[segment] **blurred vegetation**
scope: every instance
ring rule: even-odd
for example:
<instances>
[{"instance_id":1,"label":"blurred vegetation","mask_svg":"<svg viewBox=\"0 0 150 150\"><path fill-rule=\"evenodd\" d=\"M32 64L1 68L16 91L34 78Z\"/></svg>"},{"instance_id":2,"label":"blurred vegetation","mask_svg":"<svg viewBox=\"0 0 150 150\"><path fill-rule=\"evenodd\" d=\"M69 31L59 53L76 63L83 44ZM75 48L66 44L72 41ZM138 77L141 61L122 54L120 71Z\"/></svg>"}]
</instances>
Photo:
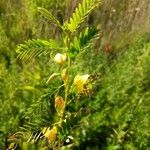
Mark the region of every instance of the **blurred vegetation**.
<instances>
[{"instance_id":1,"label":"blurred vegetation","mask_svg":"<svg viewBox=\"0 0 150 150\"><path fill-rule=\"evenodd\" d=\"M129 150L148 150L150 146L150 130L149 126L150 122L150 87L149 89L150 81L150 27L150 8L149 1L135 0L121 1L107 0L102 2L98 10L94 11L87 20L85 25L96 26L100 26L102 31L93 48L88 48L77 57L74 68L72 70L73 74L87 73L92 75L95 80L93 84L93 90L90 96L82 96L76 101L76 105L72 105L68 110L72 111L80 108L81 115L75 123L77 125L70 134L73 138L69 143L65 142L64 149L87 149ZM62 40L59 36L59 30L46 19L37 11L37 7L43 7L50 11L59 20L61 24L70 17L76 6L80 1L78 0L71 1L67 0L62 1L58 0L1 0L0 3L0 106L0 149L6 149L13 139L13 135L20 131L21 133L18 138L20 145L20 149L38 149L40 143L36 144L30 144L23 142L42 127L49 125L56 116L53 116L54 110L53 103L54 95L53 91L59 86L60 82L53 82L48 86L46 82L50 75L56 70L56 66L53 64L48 55L39 57L35 59L30 60L30 63L18 60L15 52L17 45L28 39L39 39L47 40L51 38ZM27 133L22 138L22 132Z\"/></svg>"}]
</instances>

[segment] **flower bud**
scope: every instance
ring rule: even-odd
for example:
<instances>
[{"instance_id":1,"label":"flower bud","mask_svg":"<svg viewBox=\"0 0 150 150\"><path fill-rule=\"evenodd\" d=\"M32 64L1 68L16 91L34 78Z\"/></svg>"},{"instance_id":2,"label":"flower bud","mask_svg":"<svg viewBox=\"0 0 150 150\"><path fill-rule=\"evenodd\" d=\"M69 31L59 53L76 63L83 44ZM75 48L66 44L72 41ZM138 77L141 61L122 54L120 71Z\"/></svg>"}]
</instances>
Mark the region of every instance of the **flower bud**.
<instances>
[{"instance_id":1,"label":"flower bud","mask_svg":"<svg viewBox=\"0 0 150 150\"><path fill-rule=\"evenodd\" d=\"M57 53L54 58L54 62L56 62L58 64L63 64L66 60L67 59L66 54L63 54Z\"/></svg>"},{"instance_id":2,"label":"flower bud","mask_svg":"<svg viewBox=\"0 0 150 150\"><path fill-rule=\"evenodd\" d=\"M56 96L55 101L55 107L59 114L63 109L64 109L65 103L62 97L60 96Z\"/></svg>"},{"instance_id":3,"label":"flower bud","mask_svg":"<svg viewBox=\"0 0 150 150\"><path fill-rule=\"evenodd\" d=\"M68 80L67 69L63 69L61 73L61 77L65 84L69 83L68 82Z\"/></svg>"}]
</instances>

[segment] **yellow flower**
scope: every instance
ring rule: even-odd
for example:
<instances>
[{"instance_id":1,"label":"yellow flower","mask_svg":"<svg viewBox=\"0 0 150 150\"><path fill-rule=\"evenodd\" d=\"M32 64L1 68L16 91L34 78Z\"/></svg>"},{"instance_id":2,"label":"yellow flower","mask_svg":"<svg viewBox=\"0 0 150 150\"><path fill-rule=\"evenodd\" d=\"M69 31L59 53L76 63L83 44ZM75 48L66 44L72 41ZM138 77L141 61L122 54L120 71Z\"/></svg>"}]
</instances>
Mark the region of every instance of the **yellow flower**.
<instances>
[{"instance_id":1,"label":"yellow flower","mask_svg":"<svg viewBox=\"0 0 150 150\"><path fill-rule=\"evenodd\" d=\"M55 142L57 133L57 127L55 126L50 130L49 128L45 127L42 131L42 132L44 135L48 140L48 141L52 143L53 142Z\"/></svg>"},{"instance_id":2,"label":"yellow flower","mask_svg":"<svg viewBox=\"0 0 150 150\"><path fill-rule=\"evenodd\" d=\"M80 75L76 75L74 79L73 85L77 86L78 92L79 93L83 93L84 91L84 85L86 84L89 77L89 75L87 74L83 75L82 76Z\"/></svg>"},{"instance_id":3,"label":"yellow flower","mask_svg":"<svg viewBox=\"0 0 150 150\"><path fill-rule=\"evenodd\" d=\"M63 64L66 60L67 59L66 54L63 54L57 53L54 58L54 62L56 62L58 64Z\"/></svg>"}]
</instances>

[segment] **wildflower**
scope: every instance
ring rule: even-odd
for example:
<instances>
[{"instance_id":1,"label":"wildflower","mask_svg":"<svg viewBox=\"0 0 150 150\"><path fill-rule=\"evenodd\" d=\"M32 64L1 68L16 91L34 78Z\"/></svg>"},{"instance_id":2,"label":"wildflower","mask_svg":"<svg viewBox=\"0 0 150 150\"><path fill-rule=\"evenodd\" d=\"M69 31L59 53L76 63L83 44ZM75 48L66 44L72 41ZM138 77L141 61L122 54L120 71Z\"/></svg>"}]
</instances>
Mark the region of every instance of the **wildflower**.
<instances>
[{"instance_id":1,"label":"wildflower","mask_svg":"<svg viewBox=\"0 0 150 150\"><path fill-rule=\"evenodd\" d=\"M87 74L83 75L82 76L80 75L76 75L74 79L73 85L77 86L78 93L83 93L84 91L84 85L86 84L89 77L89 75Z\"/></svg>"},{"instance_id":2,"label":"wildflower","mask_svg":"<svg viewBox=\"0 0 150 150\"><path fill-rule=\"evenodd\" d=\"M58 113L59 113L64 109L65 103L62 97L60 96L56 96L55 101L55 107Z\"/></svg>"},{"instance_id":3,"label":"wildflower","mask_svg":"<svg viewBox=\"0 0 150 150\"><path fill-rule=\"evenodd\" d=\"M42 132L44 135L48 140L48 141L52 143L55 142L57 133L57 127L55 126L50 130L49 128L45 127L42 131Z\"/></svg>"},{"instance_id":4,"label":"wildflower","mask_svg":"<svg viewBox=\"0 0 150 150\"><path fill-rule=\"evenodd\" d=\"M54 62L56 62L58 64L63 64L66 60L67 59L66 54L63 54L57 53L54 58Z\"/></svg>"}]
</instances>

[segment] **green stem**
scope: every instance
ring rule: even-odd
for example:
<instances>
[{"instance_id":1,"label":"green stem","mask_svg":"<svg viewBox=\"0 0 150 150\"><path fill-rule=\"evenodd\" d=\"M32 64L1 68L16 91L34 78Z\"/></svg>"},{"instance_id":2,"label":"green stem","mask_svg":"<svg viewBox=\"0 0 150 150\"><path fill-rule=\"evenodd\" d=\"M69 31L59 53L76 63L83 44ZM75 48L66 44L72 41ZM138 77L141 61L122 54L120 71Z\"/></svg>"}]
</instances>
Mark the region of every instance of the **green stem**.
<instances>
[{"instance_id":1,"label":"green stem","mask_svg":"<svg viewBox=\"0 0 150 150\"><path fill-rule=\"evenodd\" d=\"M65 97L64 102L65 100L64 105L64 107L60 115L60 118L59 121L61 127L61 123L62 124L65 111L67 104L69 92L69 82L70 68L71 63L68 51L67 54L67 79L68 77L67 82L65 85ZM67 42L65 46L67 47L68 50L69 44L69 40L67 40ZM70 39L68 33L67 35L67 39Z\"/></svg>"}]
</instances>

